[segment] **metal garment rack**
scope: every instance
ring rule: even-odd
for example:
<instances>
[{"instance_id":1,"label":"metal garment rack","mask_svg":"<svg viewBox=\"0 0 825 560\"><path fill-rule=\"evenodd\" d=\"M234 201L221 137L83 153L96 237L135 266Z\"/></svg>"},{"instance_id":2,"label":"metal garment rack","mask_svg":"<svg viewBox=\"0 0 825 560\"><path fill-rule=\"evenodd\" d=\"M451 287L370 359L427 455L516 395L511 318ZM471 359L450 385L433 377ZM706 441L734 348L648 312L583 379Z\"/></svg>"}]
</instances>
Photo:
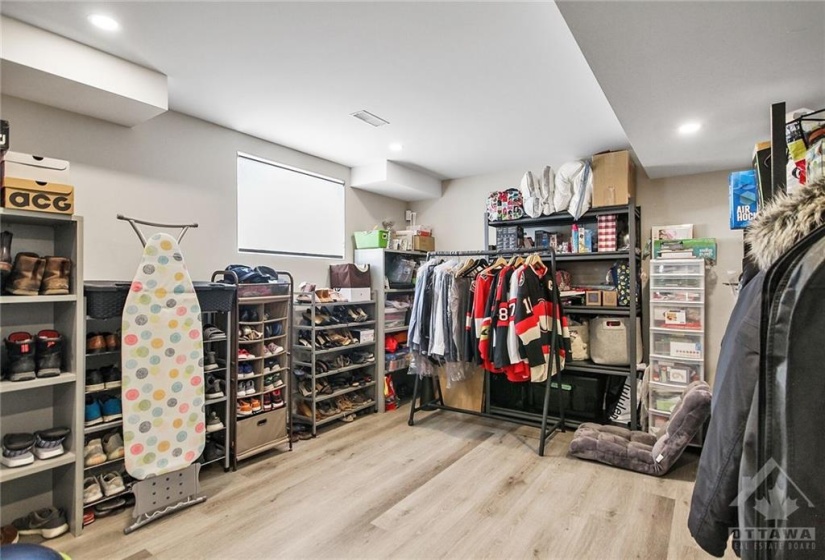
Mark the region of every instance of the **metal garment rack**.
<instances>
[{"instance_id":1,"label":"metal garment rack","mask_svg":"<svg viewBox=\"0 0 825 560\"><path fill-rule=\"evenodd\" d=\"M481 412L458 408L445 405L438 375L430 377L433 388L433 399L427 403L422 403L422 376L415 374L414 389L408 424L414 426L416 412L436 410L443 410L523 425L541 428L538 456L544 456L547 439L558 430L565 431L564 410L562 396L562 371L558 349L559 343L558 321L552 320L550 341L551 351L555 363L558 386L559 408L559 418L549 427L548 417L552 380L554 376L549 374L545 382L545 391L542 414L539 423L526 414L515 416L519 412L515 411L507 415L491 412L490 397L490 372L485 369L483 386L484 406ZM555 309L563 316L558 290L555 285L556 269L555 251L537 251L533 249L519 249L514 250L448 251L436 251L427 253L427 259L443 256L501 256L537 255L550 259L550 273L554 283L551 298ZM416 400L421 403L416 406Z\"/></svg>"}]
</instances>

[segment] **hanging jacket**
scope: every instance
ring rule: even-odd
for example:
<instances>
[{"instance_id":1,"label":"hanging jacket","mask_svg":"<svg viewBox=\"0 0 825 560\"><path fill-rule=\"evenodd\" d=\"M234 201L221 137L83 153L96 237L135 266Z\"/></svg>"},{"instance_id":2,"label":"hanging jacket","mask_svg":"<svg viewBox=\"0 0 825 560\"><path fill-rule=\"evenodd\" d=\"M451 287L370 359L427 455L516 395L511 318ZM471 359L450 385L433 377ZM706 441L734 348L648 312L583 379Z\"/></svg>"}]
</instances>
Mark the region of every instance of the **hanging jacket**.
<instances>
[{"instance_id":1,"label":"hanging jacket","mask_svg":"<svg viewBox=\"0 0 825 560\"><path fill-rule=\"evenodd\" d=\"M699 464L687 526L695 540L706 552L719 557L723 556L732 529L738 527L737 497L742 487L743 441L754 437L753 428L748 426L748 417L753 406L760 360L760 331L763 282L766 270L802 238L825 223L825 180L797 188L791 195L779 195L761 210L751 225L747 237L754 259L760 270L741 290L723 339L715 378L711 420ZM755 472L754 466L746 462L744 471Z\"/></svg>"},{"instance_id":2,"label":"hanging jacket","mask_svg":"<svg viewBox=\"0 0 825 560\"><path fill-rule=\"evenodd\" d=\"M551 329L554 321L555 322L561 367L564 367L565 359L570 353L570 338L567 319L552 303L551 290L558 289L549 277L546 268L525 267L520 280L515 311L515 325L516 331L524 347L530 370L530 377L532 382L541 382L546 380L549 374L555 374L555 356L551 356Z\"/></svg>"}]
</instances>

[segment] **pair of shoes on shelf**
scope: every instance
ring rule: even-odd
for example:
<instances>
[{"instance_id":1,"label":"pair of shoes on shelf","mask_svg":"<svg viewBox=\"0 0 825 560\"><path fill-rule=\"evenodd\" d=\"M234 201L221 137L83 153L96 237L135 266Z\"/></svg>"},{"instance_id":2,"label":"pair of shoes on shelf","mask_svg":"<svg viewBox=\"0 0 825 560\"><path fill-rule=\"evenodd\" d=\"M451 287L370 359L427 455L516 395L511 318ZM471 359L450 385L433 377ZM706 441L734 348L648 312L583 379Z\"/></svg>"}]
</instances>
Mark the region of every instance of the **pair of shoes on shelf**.
<instances>
[{"instance_id":1,"label":"pair of shoes on shelf","mask_svg":"<svg viewBox=\"0 0 825 560\"><path fill-rule=\"evenodd\" d=\"M5 282L6 291L10 294L24 296L51 295L69 295L71 273L73 265L71 259L64 257L50 256L42 257L32 252L19 252L15 257L14 263L8 278Z\"/></svg>"},{"instance_id":2,"label":"pair of shoes on shelf","mask_svg":"<svg viewBox=\"0 0 825 560\"><path fill-rule=\"evenodd\" d=\"M264 337L267 338L279 337L283 335L284 329L282 322L275 322L273 323L268 323L264 325Z\"/></svg>"},{"instance_id":3,"label":"pair of shoes on shelf","mask_svg":"<svg viewBox=\"0 0 825 560\"><path fill-rule=\"evenodd\" d=\"M94 466L119 459L124 457L124 443L120 431L113 431L108 433L101 438L93 438L88 441L84 447L84 466L89 467Z\"/></svg>"},{"instance_id":4,"label":"pair of shoes on shelf","mask_svg":"<svg viewBox=\"0 0 825 560\"><path fill-rule=\"evenodd\" d=\"M111 497L126 492L127 486L120 472L116 471L111 471L99 475L89 476L84 479L83 504L85 505L103 499L103 497Z\"/></svg>"},{"instance_id":5,"label":"pair of shoes on shelf","mask_svg":"<svg viewBox=\"0 0 825 560\"><path fill-rule=\"evenodd\" d=\"M238 366L238 379L245 379L250 378L255 376L254 368L251 363L240 363Z\"/></svg>"},{"instance_id":6,"label":"pair of shoes on shelf","mask_svg":"<svg viewBox=\"0 0 825 560\"><path fill-rule=\"evenodd\" d=\"M206 378L205 398L207 401L221 398L225 396L226 382L224 379L208 374L207 373Z\"/></svg>"},{"instance_id":7,"label":"pair of shoes on shelf","mask_svg":"<svg viewBox=\"0 0 825 560\"><path fill-rule=\"evenodd\" d=\"M86 397L85 406L85 426L93 426L101 423L114 421L122 418L122 407L120 397L116 397L109 395L103 395L99 399L89 396Z\"/></svg>"},{"instance_id":8,"label":"pair of shoes on shelf","mask_svg":"<svg viewBox=\"0 0 825 560\"><path fill-rule=\"evenodd\" d=\"M262 407L264 411L268 411L281 408L285 406L281 389L276 389L263 394Z\"/></svg>"},{"instance_id":9,"label":"pair of shoes on shelf","mask_svg":"<svg viewBox=\"0 0 825 560\"><path fill-rule=\"evenodd\" d=\"M263 391L267 392L282 388L285 386L281 373L265 375L263 379Z\"/></svg>"},{"instance_id":10,"label":"pair of shoes on shelf","mask_svg":"<svg viewBox=\"0 0 825 560\"><path fill-rule=\"evenodd\" d=\"M253 307L242 306L240 309L239 322L244 323L255 323L260 322L260 318L257 309Z\"/></svg>"},{"instance_id":11,"label":"pair of shoes on shelf","mask_svg":"<svg viewBox=\"0 0 825 560\"><path fill-rule=\"evenodd\" d=\"M204 371L214 371L220 369L224 369L226 365L226 361L222 359L216 357L216 351L208 351L204 353L204 360L203 364Z\"/></svg>"},{"instance_id":12,"label":"pair of shoes on shelf","mask_svg":"<svg viewBox=\"0 0 825 560\"><path fill-rule=\"evenodd\" d=\"M87 371L85 378L85 392L88 393L122 388L122 374L118 366L107 366L107 367Z\"/></svg>"},{"instance_id":13,"label":"pair of shoes on shelf","mask_svg":"<svg viewBox=\"0 0 825 560\"><path fill-rule=\"evenodd\" d=\"M56 377L62 372L63 338L57 330L40 330L35 337L27 332L20 331L10 333L5 341L6 351L9 366L4 376L11 381L29 381L38 378Z\"/></svg>"},{"instance_id":14,"label":"pair of shoes on shelf","mask_svg":"<svg viewBox=\"0 0 825 560\"><path fill-rule=\"evenodd\" d=\"M11 468L20 467L34 463L35 457L42 460L50 459L65 454L63 443L70 433L70 428L57 427L50 429L37 431L33 434L27 433L14 433L6 434L2 440L2 456L0 462L5 466Z\"/></svg>"},{"instance_id":15,"label":"pair of shoes on shelf","mask_svg":"<svg viewBox=\"0 0 825 560\"><path fill-rule=\"evenodd\" d=\"M210 324L205 324L203 327L203 341L211 341L222 340L226 338L226 333L214 325Z\"/></svg>"},{"instance_id":16,"label":"pair of shoes on shelf","mask_svg":"<svg viewBox=\"0 0 825 560\"><path fill-rule=\"evenodd\" d=\"M237 387L237 396L241 397L246 396L250 396L258 392L255 381L251 380L245 381L239 381Z\"/></svg>"},{"instance_id":17,"label":"pair of shoes on shelf","mask_svg":"<svg viewBox=\"0 0 825 560\"><path fill-rule=\"evenodd\" d=\"M88 333L86 340L86 350L87 354L93 354L105 352L113 352L119 350L121 346L121 335L119 330L116 333L108 332L101 333L97 332Z\"/></svg>"},{"instance_id":18,"label":"pair of shoes on shelf","mask_svg":"<svg viewBox=\"0 0 825 560\"><path fill-rule=\"evenodd\" d=\"M272 342L264 346L264 357L272 357L280 355L284 353L285 349L281 346L278 345Z\"/></svg>"}]
</instances>

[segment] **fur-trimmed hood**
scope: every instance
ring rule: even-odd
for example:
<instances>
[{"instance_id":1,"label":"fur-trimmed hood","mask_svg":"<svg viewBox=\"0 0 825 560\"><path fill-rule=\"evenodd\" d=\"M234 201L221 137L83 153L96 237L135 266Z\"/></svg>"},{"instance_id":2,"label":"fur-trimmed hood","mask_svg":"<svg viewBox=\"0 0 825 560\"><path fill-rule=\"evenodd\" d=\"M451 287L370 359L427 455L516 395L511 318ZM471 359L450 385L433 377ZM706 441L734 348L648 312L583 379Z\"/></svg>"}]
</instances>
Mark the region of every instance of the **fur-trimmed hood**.
<instances>
[{"instance_id":1,"label":"fur-trimmed hood","mask_svg":"<svg viewBox=\"0 0 825 560\"><path fill-rule=\"evenodd\" d=\"M825 177L816 182L797 188L790 194L781 194L774 197L758 214L751 224L746 235L746 241L750 244L753 257L760 270L766 270L795 244L804 237L825 223Z\"/></svg>"}]
</instances>

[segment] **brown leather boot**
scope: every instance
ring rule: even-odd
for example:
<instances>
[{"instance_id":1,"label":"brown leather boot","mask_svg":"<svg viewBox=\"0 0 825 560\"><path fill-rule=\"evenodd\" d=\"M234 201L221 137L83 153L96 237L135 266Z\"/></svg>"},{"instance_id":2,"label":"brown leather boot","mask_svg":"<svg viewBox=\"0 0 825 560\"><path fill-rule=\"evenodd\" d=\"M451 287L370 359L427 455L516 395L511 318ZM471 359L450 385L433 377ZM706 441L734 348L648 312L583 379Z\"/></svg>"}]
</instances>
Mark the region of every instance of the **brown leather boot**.
<instances>
[{"instance_id":1,"label":"brown leather boot","mask_svg":"<svg viewBox=\"0 0 825 560\"><path fill-rule=\"evenodd\" d=\"M100 333L87 333L86 350L87 353L98 353L107 351L107 348L104 335Z\"/></svg>"},{"instance_id":2,"label":"brown leather boot","mask_svg":"<svg viewBox=\"0 0 825 560\"><path fill-rule=\"evenodd\" d=\"M45 268L46 261L35 253L25 252L20 252L15 257L13 269L7 283L7 289L10 294L25 296L34 296L38 295Z\"/></svg>"},{"instance_id":3,"label":"brown leather boot","mask_svg":"<svg viewBox=\"0 0 825 560\"><path fill-rule=\"evenodd\" d=\"M4 279L12 270L11 244L13 236L13 233L9 231L3 231L0 235L0 273Z\"/></svg>"},{"instance_id":4,"label":"brown leather boot","mask_svg":"<svg viewBox=\"0 0 825 560\"><path fill-rule=\"evenodd\" d=\"M45 258L45 271L40 288L40 294L45 295L64 295L69 294L69 287L72 264L70 259L62 257L49 256Z\"/></svg>"},{"instance_id":5,"label":"brown leather boot","mask_svg":"<svg viewBox=\"0 0 825 560\"><path fill-rule=\"evenodd\" d=\"M105 333L104 335L107 351L111 351L110 352L118 350L120 347L120 337L119 333Z\"/></svg>"}]
</instances>

